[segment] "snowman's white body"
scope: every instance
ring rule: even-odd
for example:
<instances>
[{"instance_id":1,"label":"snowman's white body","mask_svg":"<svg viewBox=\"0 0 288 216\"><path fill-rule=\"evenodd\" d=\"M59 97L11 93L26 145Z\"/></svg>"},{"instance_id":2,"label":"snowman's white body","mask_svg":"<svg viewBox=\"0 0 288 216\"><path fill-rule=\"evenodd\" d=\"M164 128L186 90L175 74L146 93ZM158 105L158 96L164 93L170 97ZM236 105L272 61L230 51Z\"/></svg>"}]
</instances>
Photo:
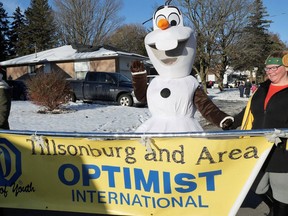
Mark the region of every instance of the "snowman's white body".
<instances>
[{"instance_id":1,"label":"snowman's white body","mask_svg":"<svg viewBox=\"0 0 288 216\"><path fill-rule=\"evenodd\" d=\"M163 78L160 76L156 76L149 85L147 91L147 98L148 106L152 116L139 127L135 132L182 132L201 131L203 130L198 121L194 117L196 110L195 106L193 104L193 97L196 89L199 85L198 81L192 76L187 76L180 78ZM161 96L161 90L165 91L165 90L170 92L170 96L166 97Z\"/></svg>"}]
</instances>

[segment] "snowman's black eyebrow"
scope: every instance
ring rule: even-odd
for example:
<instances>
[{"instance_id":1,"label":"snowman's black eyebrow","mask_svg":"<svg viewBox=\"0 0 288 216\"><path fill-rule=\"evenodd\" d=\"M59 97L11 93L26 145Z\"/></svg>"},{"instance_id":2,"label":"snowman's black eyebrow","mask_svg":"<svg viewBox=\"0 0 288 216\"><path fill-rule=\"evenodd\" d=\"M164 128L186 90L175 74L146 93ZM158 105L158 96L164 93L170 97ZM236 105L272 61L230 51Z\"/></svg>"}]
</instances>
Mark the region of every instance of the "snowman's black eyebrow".
<instances>
[{"instance_id":1,"label":"snowman's black eyebrow","mask_svg":"<svg viewBox=\"0 0 288 216\"><path fill-rule=\"evenodd\" d=\"M163 4L161 7L160 5L154 13L154 18L155 20L155 16L156 12L164 8L165 7ZM178 12L181 16L181 13L179 9L175 6L168 5L168 8L173 8L177 9Z\"/></svg>"}]
</instances>

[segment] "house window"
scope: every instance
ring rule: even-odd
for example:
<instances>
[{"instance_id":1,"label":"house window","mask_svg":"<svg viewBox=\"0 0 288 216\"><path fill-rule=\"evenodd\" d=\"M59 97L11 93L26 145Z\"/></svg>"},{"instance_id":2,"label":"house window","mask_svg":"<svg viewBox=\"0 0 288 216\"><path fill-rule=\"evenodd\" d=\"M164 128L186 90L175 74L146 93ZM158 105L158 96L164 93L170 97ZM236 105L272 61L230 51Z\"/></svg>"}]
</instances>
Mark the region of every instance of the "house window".
<instances>
[{"instance_id":1,"label":"house window","mask_svg":"<svg viewBox=\"0 0 288 216\"><path fill-rule=\"evenodd\" d=\"M44 66L44 73L51 73L52 69L51 71L51 64L49 63L45 63Z\"/></svg>"},{"instance_id":2,"label":"house window","mask_svg":"<svg viewBox=\"0 0 288 216\"><path fill-rule=\"evenodd\" d=\"M90 66L89 68L89 61L79 61L74 63L75 74L75 78L78 79L84 79L86 74L89 70Z\"/></svg>"},{"instance_id":3,"label":"house window","mask_svg":"<svg viewBox=\"0 0 288 216\"><path fill-rule=\"evenodd\" d=\"M36 73L36 66L34 65L28 65L28 73L31 75L35 75Z\"/></svg>"},{"instance_id":4,"label":"house window","mask_svg":"<svg viewBox=\"0 0 288 216\"><path fill-rule=\"evenodd\" d=\"M85 79L85 78L87 71L77 71L79 72L75 72L75 78L78 79Z\"/></svg>"}]
</instances>

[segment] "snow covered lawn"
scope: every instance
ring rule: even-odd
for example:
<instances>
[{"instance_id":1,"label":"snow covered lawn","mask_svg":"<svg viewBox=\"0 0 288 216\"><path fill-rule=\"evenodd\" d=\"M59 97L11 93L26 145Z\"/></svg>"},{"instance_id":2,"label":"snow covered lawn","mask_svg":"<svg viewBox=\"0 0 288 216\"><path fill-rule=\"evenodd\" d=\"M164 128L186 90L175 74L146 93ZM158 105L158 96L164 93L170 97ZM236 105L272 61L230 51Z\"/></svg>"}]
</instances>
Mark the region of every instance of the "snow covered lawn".
<instances>
[{"instance_id":1,"label":"snow covered lawn","mask_svg":"<svg viewBox=\"0 0 288 216\"><path fill-rule=\"evenodd\" d=\"M35 105L28 101L13 101L9 121L11 130L21 130L44 131L75 132L132 132L144 121L150 117L150 113L147 107L142 108L134 107L123 107L116 105L101 103L89 104L83 103L79 101L75 103L71 103L66 107L72 110L71 112L60 114L41 114L37 112L41 107ZM241 110L245 105L248 99L246 98L240 98L238 89L228 89L222 92L217 89L208 89L208 93L218 106L223 110L232 115L236 111ZM206 123L197 111L196 116L203 126ZM226 106L230 103L230 107Z\"/></svg>"}]
</instances>

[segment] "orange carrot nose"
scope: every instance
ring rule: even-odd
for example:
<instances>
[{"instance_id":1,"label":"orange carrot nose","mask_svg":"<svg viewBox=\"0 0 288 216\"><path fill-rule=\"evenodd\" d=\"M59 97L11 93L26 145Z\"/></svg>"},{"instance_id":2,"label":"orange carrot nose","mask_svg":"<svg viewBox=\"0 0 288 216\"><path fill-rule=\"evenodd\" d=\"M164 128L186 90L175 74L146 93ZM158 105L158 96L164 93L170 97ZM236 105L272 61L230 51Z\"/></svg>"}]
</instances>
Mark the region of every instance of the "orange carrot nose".
<instances>
[{"instance_id":1,"label":"orange carrot nose","mask_svg":"<svg viewBox=\"0 0 288 216\"><path fill-rule=\"evenodd\" d=\"M167 29L169 27L169 23L168 20L164 19L160 19L158 23L158 27L163 30Z\"/></svg>"}]
</instances>

